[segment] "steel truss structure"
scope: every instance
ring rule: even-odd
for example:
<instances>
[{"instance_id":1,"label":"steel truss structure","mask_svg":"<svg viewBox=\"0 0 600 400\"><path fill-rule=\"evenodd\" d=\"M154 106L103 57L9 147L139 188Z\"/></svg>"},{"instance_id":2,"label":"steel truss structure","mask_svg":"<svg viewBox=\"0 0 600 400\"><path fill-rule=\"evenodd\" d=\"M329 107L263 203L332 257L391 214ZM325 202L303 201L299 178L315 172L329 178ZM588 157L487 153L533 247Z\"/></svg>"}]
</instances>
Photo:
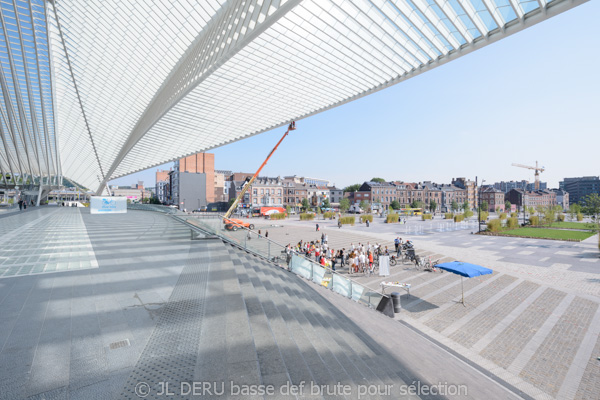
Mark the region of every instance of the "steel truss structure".
<instances>
[{"instance_id":1,"label":"steel truss structure","mask_svg":"<svg viewBox=\"0 0 600 400\"><path fill-rule=\"evenodd\" d=\"M335 107L408 79L588 1L584 0L210 0L195 2L187 0L107 0L100 2L73 0L1 0L0 92L0 186L27 182L41 186L58 184L62 175L87 188L102 192L109 180L248 137Z\"/></svg>"}]
</instances>

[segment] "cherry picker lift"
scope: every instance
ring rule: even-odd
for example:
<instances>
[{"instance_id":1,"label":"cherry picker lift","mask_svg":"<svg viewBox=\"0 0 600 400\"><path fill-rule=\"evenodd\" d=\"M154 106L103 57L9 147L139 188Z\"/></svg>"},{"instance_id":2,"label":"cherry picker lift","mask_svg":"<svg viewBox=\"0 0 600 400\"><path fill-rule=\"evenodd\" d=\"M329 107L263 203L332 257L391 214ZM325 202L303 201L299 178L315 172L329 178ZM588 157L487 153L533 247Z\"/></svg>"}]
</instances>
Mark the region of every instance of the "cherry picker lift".
<instances>
[{"instance_id":1,"label":"cherry picker lift","mask_svg":"<svg viewBox=\"0 0 600 400\"><path fill-rule=\"evenodd\" d=\"M269 154L262 164L251 178L247 178L240 192L223 218L223 221L225 225L225 229L235 231L243 227L250 229L254 229L254 225L238 219L234 219L230 218L233 213L236 209L240 201L251 186L278 147L285 137L292 131L296 129L294 120L289 125L287 130Z\"/></svg>"}]
</instances>

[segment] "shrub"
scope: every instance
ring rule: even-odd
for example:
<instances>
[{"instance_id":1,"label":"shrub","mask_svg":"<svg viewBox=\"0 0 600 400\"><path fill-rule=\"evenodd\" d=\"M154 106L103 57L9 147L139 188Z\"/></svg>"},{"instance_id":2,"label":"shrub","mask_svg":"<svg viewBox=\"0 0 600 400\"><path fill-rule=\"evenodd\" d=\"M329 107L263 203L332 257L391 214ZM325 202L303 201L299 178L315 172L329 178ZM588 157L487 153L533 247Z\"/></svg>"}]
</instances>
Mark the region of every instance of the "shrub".
<instances>
[{"instance_id":1,"label":"shrub","mask_svg":"<svg viewBox=\"0 0 600 400\"><path fill-rule=\"evenodd\" d=\"M464 215L463 213L465 219L467 219L473 216L473 211L469 210L464 211Z\"/></svg>"},{"instance_id":2,"label":"shrub","mask_svg":"<svg viewBox=\"0 0 600 400\"><path fill-rule=\"evenodd\" d=\"M344 216L346 217L341 217L339 220L341 224L347 224L354 225L355 223L355 217L353 216Z\"/></svg>"},{"instance_id":3,"label":"shrub","mask_svg":"<svg viewBox=\"0 0 600 400\"><path fill-rule=\"evenodd\" d=\"M518 228L519 227L518 218L516 217L512 217L507 220L507 228L512 229Z\"/></svg>"},{"instance_id":4,"label":"shrub","mask_svg":"<svg viewBox=\"0 0 600 400\"><path fill-rule=\"evenodd\" d=\"M564 222L565 220L565 215L563 214L558 214L557 217L557 221L560 222Z\"/></svg>"},{"instance_id":5,"label":"shrub","mask_svg":"<svg viewBox=\"0 0 600 400\"><path fill-rule=\"evenodd\" d=\"M274 213L270 214L270 219L273 220L281 220L285 219L286 215L286 213Z\"/></svg>"},{"instance_id":6,"label":"shrub","mask_svg":"<svg viewBox=\"0 0 600 400\"><path fill-rule=\"evenodd\" d=\"M332 212L325 212L323 215L324 219L329 219L333 217L334 213Z\"/></svg>"},{"instance_id":7,"label":"shrub","mask_svg":"<svg viewBox=\"0 0 600 400\"><path fill-rule=\"evenodd\" d=\"M582 221L583 219L583 214L579 213L577 213L577 221Z\"/></svg>"},{"instance_id":8,"label":"shrub","mask_svg":"<svg viewBox=\"0 0 600 400\"><path fill-rule=\"evenodd\" d=\"M453 219L454 217L455 216L451 213L445 213L445 219Z\"/></svg>"},{"instance_id":9,"label":"shrub","mask_svg":"<svg viewBox=\"0 0 600 400\"><path fill-rule=\"evenodd\" d=\"M496 232L500 231L502 226L501 221L500 219L493 219L488 222L487 225L488 230L492 232Z\"/></svg>"},{"instance_id":10,"label":"shrub","mask_svg":"<svg viewBox=\"0 0 600 400\"><path fill-rule=\"evenodd\" d=\"M533 216L529 218L529 220L530 224L534 226L538 226L539 224L539 217L537 216Z\"/></svg>"},{"instance_id":11,"label":"shrub","mask_svg":"<svg viewBox=\"0 0 600 400\"><path fill-rule=\"evenodd\" d=\"M482 211L479 215L480 221L486 221L489 215L489 213L484 211Z\"/></svg>"},{"instance_id":12,"label":"shrub","mask_svg":"<svg viewBox=\"0 0 600 400\"><path fill-rule=\"evenodd\" d=\"M430 214L422 214L422 219L423 221L427 220L431 220L432 219L432 215Z\"/></svg>"},{"instance_id":13,"label":"shrub","mask_svg":"<svg viewBox=\"0 0 600 400\"><path fill-rule=\"evenodd\" d=\"M399 214L395 213L391 213L387 215L386 223L397 223L399 220Z\"/></svg>"},{"instance_id":14,"label":"shrub","mask_svg":"<svg viewBox=\"0 0 600 400\"><path fill-rule=\"evenodd\" d=\"M304 213L300 214L300 220L309 221L313 220L315 218L315 214L309 213Z\"/></svg>"},{"instance_id":15,"label":"shrub","mask_svg":"<svg viewBox=\"0 0 600 400\"><path fill-rule=\"evenodd\" d=\"M360 218L360 222L363 223L368 220L371 224L373 221L373 215L361 215Z\"/></svg>"},{"instance_id":16,"label":"shrub","mask_svg":"<svg viewBox=\"0 0 600 400\"><path fill-rule=\"evenodd\" d=\"M511 212L510 214L511 218L517 218L518 216L516 212Z\"/></svg>"},{"instance_id":17,"label":"shrub","mask_svg":"<svg viewBox=\"0 0 600 400\"><path fill-rule=\"evenodd\" d=\"M508 219L507 218L507 214L505 213L500 213L499 219L502 220Z\"/></svg>"},{"instance_id":18,"label":"shrub","mask_svg":"<svg viewBox=\"0 0 600 400\"><path fill-rule=\"evenodd\" d=\"M464 221L464 214L458 214L454 216L454 222L460 222Z\"/></svg>"}]
</instances>

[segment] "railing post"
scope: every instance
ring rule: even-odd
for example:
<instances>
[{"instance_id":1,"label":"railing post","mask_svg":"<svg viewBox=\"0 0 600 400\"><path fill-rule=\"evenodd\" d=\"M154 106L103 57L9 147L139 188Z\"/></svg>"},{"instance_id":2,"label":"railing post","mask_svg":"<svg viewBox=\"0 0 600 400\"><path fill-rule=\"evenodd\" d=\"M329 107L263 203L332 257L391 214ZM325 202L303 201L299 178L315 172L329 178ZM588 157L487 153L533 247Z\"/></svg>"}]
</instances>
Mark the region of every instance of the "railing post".
<instances>
[{"instance_id":1,"label":"railing post","mask_svg":"<svg viewBox=\"0 0 600 400\"><path fill-rule=\"evenodd\" d=\"M272 242L268 241L268 258L271 259L271 243Z\"/></svg>"}]
</instances>

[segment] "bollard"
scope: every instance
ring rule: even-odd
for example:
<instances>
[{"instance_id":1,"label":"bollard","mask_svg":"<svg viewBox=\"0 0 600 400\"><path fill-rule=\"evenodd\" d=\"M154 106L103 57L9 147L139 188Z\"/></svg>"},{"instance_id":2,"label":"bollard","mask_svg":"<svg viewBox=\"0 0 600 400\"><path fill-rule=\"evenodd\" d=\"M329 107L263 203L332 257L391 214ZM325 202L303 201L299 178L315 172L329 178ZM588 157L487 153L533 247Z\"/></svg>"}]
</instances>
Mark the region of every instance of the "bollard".
<instances>
[{"instance_id":1,"label":"bollard","mask_svg":"<svg viewBox=\"0 0 600 400\"><path fill-rule=\"evenodd\" d=\"M392 292L394 293L391 293L392 302L393 302L394 313L400 313L401 311L401 297L400 293L396 292Z\"/></svg>"}]
</instances>

